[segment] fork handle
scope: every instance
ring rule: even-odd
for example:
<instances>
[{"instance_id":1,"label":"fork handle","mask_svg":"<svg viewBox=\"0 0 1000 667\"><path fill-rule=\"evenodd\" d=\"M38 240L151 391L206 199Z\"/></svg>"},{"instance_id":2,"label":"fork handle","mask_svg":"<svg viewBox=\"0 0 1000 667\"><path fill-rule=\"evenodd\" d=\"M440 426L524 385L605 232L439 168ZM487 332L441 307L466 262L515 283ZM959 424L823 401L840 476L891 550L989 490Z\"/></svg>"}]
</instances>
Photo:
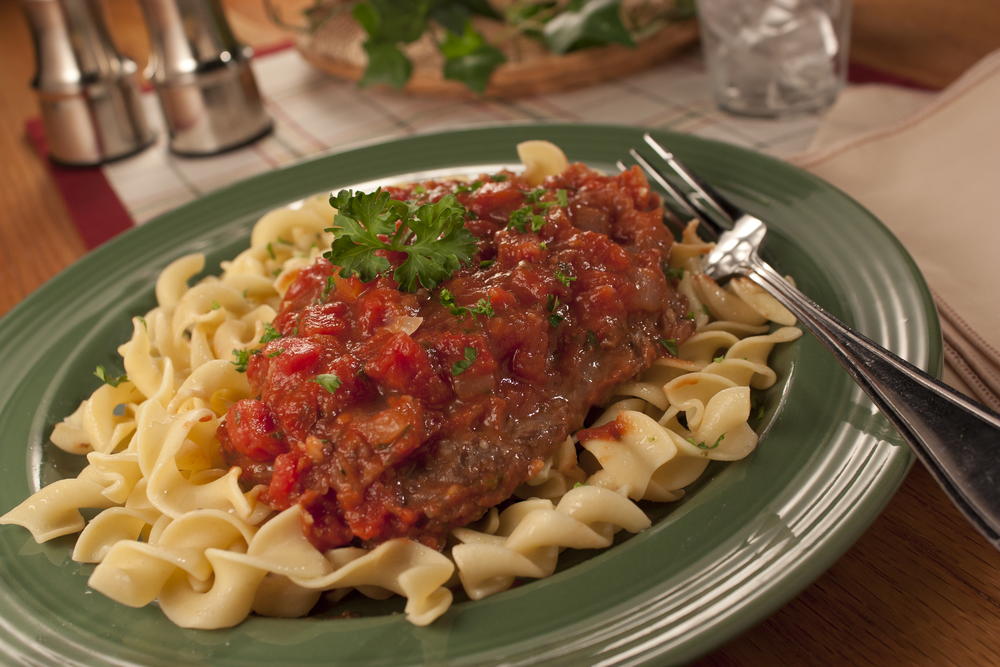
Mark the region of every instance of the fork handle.
<instances>
[{"instance_id":1,"label":"fork handle","mask_svg":"<svg viewBox=\"0 0 1000 667\"><path fill-rule=\"evenodd\" d=\"M792 285L759 257L751 259L748 277L765 289L794 314L835 356L901 434L957 506L994 546L1000 549L1000 415L968 399L943 383L850 328L827 312Z\"/></svg>"}]
</instances>

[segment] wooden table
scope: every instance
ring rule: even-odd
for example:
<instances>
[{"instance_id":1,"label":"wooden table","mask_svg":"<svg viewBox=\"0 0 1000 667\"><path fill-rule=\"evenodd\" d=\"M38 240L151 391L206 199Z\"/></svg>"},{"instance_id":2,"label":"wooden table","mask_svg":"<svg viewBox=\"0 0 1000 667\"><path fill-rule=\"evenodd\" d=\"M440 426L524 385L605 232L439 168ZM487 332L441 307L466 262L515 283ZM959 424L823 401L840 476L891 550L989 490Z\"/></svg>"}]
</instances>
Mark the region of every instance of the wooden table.
<instances>
[{"instance_id":1,"label":"wooden table","mask_svg":"<svg viewBox=\"0 0 1000 667\"><path fill-rule=\"evenodd\" d=\"M864 536L823 576L772 617L702 660L707 665L836 664L850 663L987 665L1000 663L1000 554L967 525L922 467L916 465L886 509ZM0 157L0 313L5 313L42 283L85 253L84 249L40 158L33 152L24 135L24 121L37 113L35 98L27 85L33 73L32 47L27 28L15 0L0 0ZM142 61L147 39L133 1L113 0L110 4L116 36L123 51ZM250 0L229 0L230 18L239 36L250 44L266 44L281 38L264 19L257 3ZM858 1L859 9L869 10L871 3ZM864 35L880 32L870 26Z\"/></svg>"}]
</instances>

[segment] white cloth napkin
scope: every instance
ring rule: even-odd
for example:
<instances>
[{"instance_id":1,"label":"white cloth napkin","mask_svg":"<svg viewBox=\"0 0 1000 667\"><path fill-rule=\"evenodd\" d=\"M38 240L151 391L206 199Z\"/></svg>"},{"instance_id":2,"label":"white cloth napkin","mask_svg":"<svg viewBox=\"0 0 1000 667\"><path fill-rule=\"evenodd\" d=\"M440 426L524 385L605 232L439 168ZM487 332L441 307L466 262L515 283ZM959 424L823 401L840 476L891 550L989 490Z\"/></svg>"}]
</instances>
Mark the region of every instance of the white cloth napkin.
<instances>
[{"instance_id":1,"label":"white cloth napkin","mask_svg":"<svg viewBox=\"0 0 1000 667\"><path fill-rule=\"evenodd\" d=\"M984 58L944 91L932 94L885 86L859 86L846 90L824 120L810 149L792 160L852 195L891 228L915 259L933 291L941 318L945 344L945 381L996 410L1000 410L1000 144L1000 50Z\"/></svg>"}]
</instances>

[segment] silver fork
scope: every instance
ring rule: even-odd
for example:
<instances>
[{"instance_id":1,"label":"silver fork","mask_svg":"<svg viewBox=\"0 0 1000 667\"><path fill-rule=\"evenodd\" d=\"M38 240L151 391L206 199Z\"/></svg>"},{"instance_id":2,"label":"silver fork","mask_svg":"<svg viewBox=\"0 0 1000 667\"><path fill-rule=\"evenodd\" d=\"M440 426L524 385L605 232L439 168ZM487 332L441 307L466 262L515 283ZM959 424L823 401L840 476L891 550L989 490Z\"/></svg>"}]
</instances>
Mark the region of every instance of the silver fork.
<instances>
[{"instance_id":1,"label":"silver fork","mask_svg":"<svg viewBox=\"0 0 1000 667\"><path fill-rule=\"evenodd\" d=\"M792 312L819 341L825 344L900 433L964 515L996 548L1000 549L1000 415L971 400L844 324L794 287L757 254L766 233L766 223L735 206L689 170L669 151L647 133L643 138L678 184L633 148L628 153L666 193L681 212L695 218L719 237L713 250L705 257L704 272L716 280L742 274L756 283Z\"/></svg>"}]
</instances>

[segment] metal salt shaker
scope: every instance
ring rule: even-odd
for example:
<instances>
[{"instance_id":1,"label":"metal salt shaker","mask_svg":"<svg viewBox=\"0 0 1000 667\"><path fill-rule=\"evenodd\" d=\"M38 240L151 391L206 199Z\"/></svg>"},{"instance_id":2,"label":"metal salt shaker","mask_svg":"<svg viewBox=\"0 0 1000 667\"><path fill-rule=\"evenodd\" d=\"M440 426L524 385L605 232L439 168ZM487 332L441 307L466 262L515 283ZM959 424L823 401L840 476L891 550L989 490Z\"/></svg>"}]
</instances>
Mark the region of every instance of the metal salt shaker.
<instances>
[{"instance_id":1,"label":"metal salt shaker","mask_svg":"<svg viewBox=\"0 0 1000 667\"><path fill-rule=\"evenodd\" d=\"M36 51L37 70L32 86L37 92L51 158L55 162L77 166L91 166L131 155L149 146L155 140L155 134L148 126L142 107L134 62L118 53L109 35L100 0L20 0L30 26Z\"/></svg>"},{"instance_id":2,"label":"metal salt shaker","mask_svg":"<svg viewBox=\"0 0 1000 667\"><path fill-rule=\"evenodd\" d=\"M238 42L232 33L219 0L139 0L149 29L152 49L148 75L155 87L170 135L169 146L173 152L186 156L206 156L239 147L262 137L272 129L272 121L264 109L250 64L250 50Z\"/></svg>"}]
</instances>

